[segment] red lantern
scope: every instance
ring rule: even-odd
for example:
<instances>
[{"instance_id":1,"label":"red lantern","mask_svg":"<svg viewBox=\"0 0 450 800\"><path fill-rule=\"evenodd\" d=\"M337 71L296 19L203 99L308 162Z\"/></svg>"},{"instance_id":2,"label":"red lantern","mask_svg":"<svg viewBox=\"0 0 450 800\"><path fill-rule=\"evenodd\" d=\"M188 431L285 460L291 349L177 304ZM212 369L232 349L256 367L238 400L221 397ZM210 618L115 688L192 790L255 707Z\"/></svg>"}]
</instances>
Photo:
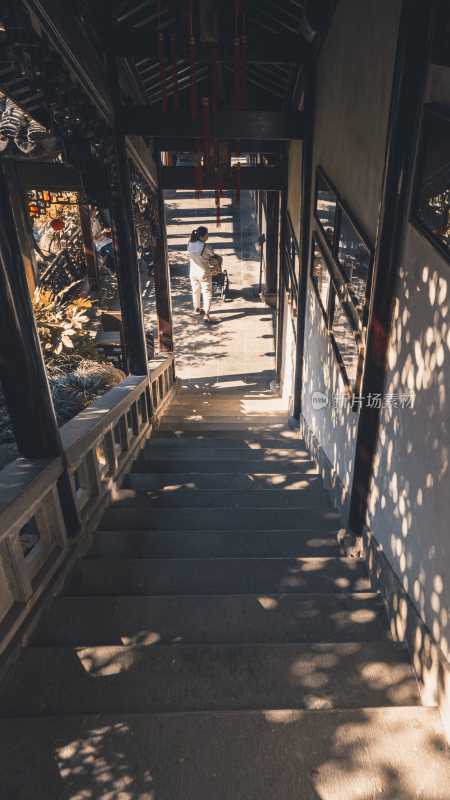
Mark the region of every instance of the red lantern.
<instances>
[{"instance_id":1,"label":"red lantern","mask_svg":"<svg viewBox=\"0 0 450 800\"><path fill-rule=\"evenodd\" d=\"M55 231L59 231L65 228L65 222L63 219L57 218L56 219L52 219L50 223L51 228Z\"/></svg>"}]
</instances>

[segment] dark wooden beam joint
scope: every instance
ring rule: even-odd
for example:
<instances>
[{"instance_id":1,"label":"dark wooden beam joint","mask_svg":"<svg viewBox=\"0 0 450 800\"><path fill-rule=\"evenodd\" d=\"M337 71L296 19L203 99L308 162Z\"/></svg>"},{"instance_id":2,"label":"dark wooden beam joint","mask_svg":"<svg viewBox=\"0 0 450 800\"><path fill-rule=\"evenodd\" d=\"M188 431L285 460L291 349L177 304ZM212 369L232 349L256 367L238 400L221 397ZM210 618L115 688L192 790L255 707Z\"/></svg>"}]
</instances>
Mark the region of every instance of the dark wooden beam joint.
<instances>
[{"instance_id":1,"label":"dark wooden beam joint","mask_svg":"<svg viewBox=\"0 0 450 800\"><path fill-rule=\"evenodd\" d=\"M303 64L313 57L313 46L307 43L302 37L287 33L270 37L259 36L256 43L249 42L247 63L262 64ZM146 29L136 30L122 25L103 34L104 46L109 54L119 57L147 58L154 61L158 60L157 42L156 31L153 36ZM197 58L202 61L210 62L211 54L213 48L217 50L218 63L233 63L233 46L225 42L215 46L197 42ZM187 46L180 40L177 44L177 58L188 60L189 56Z\"/></svg>"},{"instance_id":2,"label":"dark wooden beam joint","mask_svg":"<svg viewBox=\"0 0 450 800\"><path fill-rule=\"evenodd\" d=\"M241 190L262 190L277 191L281 190L281 173L279 167L242 167L241 172ZM173 189L195 190L195 172L194 167L161 167L161 181L163 189ZM222 173L223 179L223 189L233 191L236 187L236 172L233 168ZM203 170L203 189L210 190L215 188L213 171Z\"/></svg>"},{"instance_id":3,"label":"dark wooden beam joint","mask_svg":"<svg viewBox=\"0 0 450 800\"><path fill-rule=\"evenodd\" d=\"M220 111L211 115L211 138L227 139L282 140L302 139L304 131L304 113L300 111L279 112L277 111L242 111L238 116L232 111ZM131 106L120 108L117 117L117 131L123 135L148 135L156 137L167 137L184 139L202 137L202 120L201 115L194 119L184 112L160 112L148 107Z\"/></svg>"}]
</instances>

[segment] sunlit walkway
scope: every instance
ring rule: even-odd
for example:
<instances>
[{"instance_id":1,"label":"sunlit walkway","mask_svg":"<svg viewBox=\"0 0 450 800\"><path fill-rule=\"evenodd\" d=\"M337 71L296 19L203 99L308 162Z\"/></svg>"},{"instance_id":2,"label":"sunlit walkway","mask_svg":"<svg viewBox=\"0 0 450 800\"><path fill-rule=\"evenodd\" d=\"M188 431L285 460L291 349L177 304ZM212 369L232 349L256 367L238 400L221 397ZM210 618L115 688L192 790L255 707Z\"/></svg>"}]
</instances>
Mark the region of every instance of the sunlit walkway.
<instances>
[{"instance_id":1,"label":"sunlit walkway","mask_svg":"<svg viewBox=\"0 0 450 800\"><path fill-rule=\"evenodd\" d=\"M257 294L259 279L259 254L256 248L258 231L254 216L254 203L249 192L242 192L241 207L235 208L231 194L222 199L221 228L216 227L214 192L206 192L197 201L193 192L175 191L166 194L169 252L174 323L174 333L177 374L189 388L229 388L242 386L246 388L256 383L262 388L268 388L274 369L274 312L261 302ZM223 302L217 297L213 298L212 315L217 324L209 327L193 313L186 246L192 230L201 225L209 227L209 240L224 259L224 267L228 272L230 280L229 297Z\"/></svg>"}]
</instances>

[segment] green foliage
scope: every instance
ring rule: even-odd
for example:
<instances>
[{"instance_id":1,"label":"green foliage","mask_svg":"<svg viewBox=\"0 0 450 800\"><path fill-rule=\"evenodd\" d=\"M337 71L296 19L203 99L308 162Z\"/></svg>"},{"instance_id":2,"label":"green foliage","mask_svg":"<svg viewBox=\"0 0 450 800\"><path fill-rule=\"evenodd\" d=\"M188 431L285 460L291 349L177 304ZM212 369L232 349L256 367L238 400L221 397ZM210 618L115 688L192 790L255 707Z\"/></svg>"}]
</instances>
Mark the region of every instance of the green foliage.
<instances>
[{"instance_id":1,"label":"green foliage","mask_svg":"<svg viewBox=\"0 0 450 800\"><path fill-rule=\"evenodd\" d=\"M91 340L86 331L85 324L89 322L89 318L85 312L92 307L92 299L76 299L68 301L64 299L68 292L73 289L74 283L55 295L49 290L36 288L33 299L33 307L45 360L50 363L59 357L62 362L68 362L67 355L69 354L80 357L93 356L92 352L93 348ZM70 363L66 364L70 369Z\"/></svg>"}]
</instances>

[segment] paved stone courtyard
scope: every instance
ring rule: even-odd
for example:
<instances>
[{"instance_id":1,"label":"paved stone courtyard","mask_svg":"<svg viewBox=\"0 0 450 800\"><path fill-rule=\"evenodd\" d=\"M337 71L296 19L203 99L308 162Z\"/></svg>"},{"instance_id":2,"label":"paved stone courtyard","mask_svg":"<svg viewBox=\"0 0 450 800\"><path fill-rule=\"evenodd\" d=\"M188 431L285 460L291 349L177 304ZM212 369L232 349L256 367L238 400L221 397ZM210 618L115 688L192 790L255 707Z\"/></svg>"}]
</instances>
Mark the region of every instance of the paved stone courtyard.
<instances>
[{"instance_id":1,"label":"paved stone courtyard","mask_svg":"<svg viewBox=\"0 0 450 800\"><path fill-rule=\"evenodd\" d=\"M165 193L167 213L167 224L174 323L174 333L177 374L188 388L230 388L242 386L268 388L273 376L275 364L275 348L274 339L275 313L260 300L258 294L260 259L257 248L258 232L253 199L250 192L241 192L241 207L235 207L233 192L224 193L221 211L221 227L216 227L214 192L205 192L198 201L193 192L173 191ZM209 229L209 241L224 258L224 267L228 272L230 280L230 292L224 303L214 296L211 315L216 324L209 326L193 313L189 275L189 264L186 246L192 230L202 224ZM143 276L143 297L146 329L155 328L155 314L153 280Z\"/></svg>"}]
</instances>

